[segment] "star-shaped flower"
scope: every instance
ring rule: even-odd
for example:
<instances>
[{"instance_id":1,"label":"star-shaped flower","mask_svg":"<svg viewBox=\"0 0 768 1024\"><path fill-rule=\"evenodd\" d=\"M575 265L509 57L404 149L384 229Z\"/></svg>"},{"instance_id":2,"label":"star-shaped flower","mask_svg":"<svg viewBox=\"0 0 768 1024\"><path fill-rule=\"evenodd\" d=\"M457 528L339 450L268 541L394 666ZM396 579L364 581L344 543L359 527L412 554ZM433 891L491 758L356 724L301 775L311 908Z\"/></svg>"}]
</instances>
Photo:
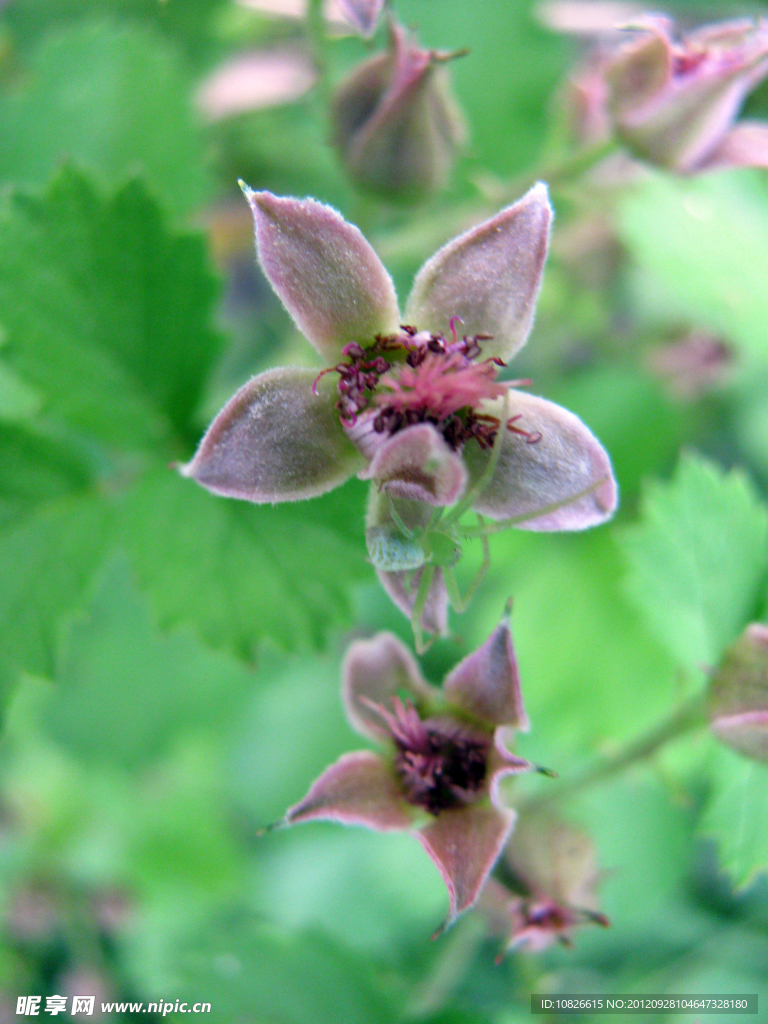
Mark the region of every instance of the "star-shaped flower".
<instances>
[{"instance_id":1,"label":"star-shaped flower","mask_svg":"<svg viewBox=\"0 0 768 1024\"><path fill-rule=\"evenodd\" d=\"M527 341L548 246L551 213L545 185L537 185L515 204L445 245L419 271L402 317L390 276L358 229L324 204L245 190L255 217L257 250L263 270L296 323L329 366L319 374L311 369L279 368L257 375L241 388L216 417L183 473L217 494L259 502L307 499L334 488L354 473L371 481L383 503L369 510L369 551L392 598L410 615L419 583L403 576L435 556L409 541L401 527L421 529L435 508L463 502L485 516L537 530L579 530L605 521L616 507L616 488L607 454L581 420L561 407L497 381L497 369ZM444 631L447 601L441 570L430 567L430 585L421 623L432 632ZM407 503L393 514L394 501Z\"/></svg>"},{"instance_id":2,"label":"star-shaped flower","mask_svg":"<svg viewBox=\"0 0 768 1024\"><path fill-rule=\"evenodd\" d=\"M509 752L503 741L500 726L528 729L508 618L504 619L487 641L452 670L440 690L426 683L408 649L392 634L380 633L370 640L353 642L344 660L342 692L349 720L359 733L383 746L382 754L367 750L345 754L314 782L306 796L286 813L284 826L322 818L382 831L411 830L439 869L450 894L450 920L472 905L512 829L516 813L501 803L498 780L507 775L533 770L533 765Z\"/></svg>"}]
</instances>

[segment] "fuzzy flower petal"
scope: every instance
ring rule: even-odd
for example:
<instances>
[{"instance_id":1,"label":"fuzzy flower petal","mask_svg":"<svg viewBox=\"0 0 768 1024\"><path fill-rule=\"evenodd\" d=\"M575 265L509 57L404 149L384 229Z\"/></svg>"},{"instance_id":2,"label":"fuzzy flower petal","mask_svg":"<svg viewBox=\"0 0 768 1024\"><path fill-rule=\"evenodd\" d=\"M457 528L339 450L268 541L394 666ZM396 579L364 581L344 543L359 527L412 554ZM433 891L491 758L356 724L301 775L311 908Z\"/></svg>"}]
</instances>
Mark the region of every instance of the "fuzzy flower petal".
<instances>
[{"instance_id":1,"label":"fuzzy flower petal","mask_svg":"<svg viewBox=\"0 0 768 1024\"><path fill-rule=\"evenodd\" d=\"M458 664L446 678L443 685L446 696L451 702L475 717L496 725L508 725L523 730L530 728L528 718L524 710L517 662L512 642L509 615L506 615L484 644Z\"/></svg>"},{"instance_id":2,"label":"fuzzy flower petal","mask_svg":"<svg viewBox=\"0 0 768 1024\"><path fill-rule=\"evenodd\" d=\"M246 188L245 192L254 215L258 256L265 274L300 329L324 358L332 362L338 359L344 346L354 341L367 346L378 333L387 334L397 330L399 322L397 299L391 279L374 251L357 227L348 223L332 208L316 201L277 197L268 192L254 192Z\"/></svg>"},{"instance_id":3,"label":"fuzzy flower petal","mask_svg":"<svg viewBox=\"0 0 768 1024\"><path fill-rule=\"evenodd\" d=\"M364 460L345 435L333 406L331 382L321 381L317 396L311 390L316 373L311 369L279 368L257 375L241 388L216 417L203 438L193 459L181 471L214 493L261 503L304 499L324 493L346 480Z\"/></svg>"},{"instance_id":4,"label":"fuzzy flower petal","mask_svg":"<svg viewBox=\"0 0 768 1024\"><path fill-rule=\"evenodd\" d=\"M449 923L476 901L481 888L512 830L516 816L514 810L478 805L443 813L427 826L415 834L438 868L448 889L450 902Z\"/></svg>"},{"instance_id":5,"label":"fuzzy flower petal","mask_svg":"<svg viewBox=\"0 0 768 1024\"><path fill-rule=\"evenodd\" d=\"M473 506L477 511L494 519L510 519L531 512L531 519L519 523L521 528L540 531L583 529L603 522L611 516L617 504L617 490L608 456L594 436L576 416L560 406L541 398L514 390L510 392L508 408L516 419L514 425L540 438L533 444L511 431L505 432L498 464L492 479ZM478 479L487 464L489 452L468 447L465 456L471 479ZM557 510L536 516L536 511L569 499L576 498ZM487 404L486 410L496 415L504 415L501 402ZM595 488L579 498L575 497L591 487Z\"/></svg>"},{"instance_id":6,"label":"fuzzy flower petal","mask_svg":"<svg viewBox=\"0 0 768 1024\"><path fill-rule=\"evenodd\" d=\"M286 825L320 819L365 826L379 831L400 830L411 827L416 816L415 810L404 798L390 766L378 755L369 751L359 751L343 755L316 780L303 800L288 810L285 819Z\"/></svg>"},{"instance_id":7,"label":"fuzzy flower petal","mask_svg":"<svg viewBox=\"0 0 768 1024\"><path fill-rule=\"evenodd\" d=\"M360 734L375 739L390 735L380 716L370 707L371 703L386 707L396 695L404 695L411 700L417 709L425 711L434 697L432 689L425 681L414 658L401 641L391 633L381 632L371 639L354 642L348 649L342 668L342 696L349 721Z\"/></svg>"},{"instance_id":8,"label":"fuzzy flower petal","mask_svg":"<svg viewBox=\"0 0 768 1024\"><path fill-rule=\"evenodd\" d=\"M718 147L708 156L698 169L703 170L729 169L743 167L753 167L768 168L768 123L744 120L738 123L727 133Z\"/></svg>"},{"instance_id":9,"label":"fuzzy flower petal","mask_svg":"<svg viewBox=\"0 0 768 1024\"><path fill-rule=\"evenodd\" d=\"M449 598L441 568L435 568L426 602L421 615L420 624L422 629L432 635L443 636L448 633L448 616ZM410 619L412 615L423 569L419 569L415 572L395 571L386 571L377 569L377 576L385 591L396 606Z\"/></svg>"},{"instance_id":10,"label":"fuzzy flower petal","mask_svg":"<svg viewBox=\"0 0 768 1024\"><path fill-rule=\"evenodd\" d=\"M452 452L439 433L430 424L418 424L398 432L379 448L368 467L358 475L363 479L375 479L381 489L399 497L441 506L454 504L464 491L467 480L467 472L461 458Z\"/></svg>"},{"instance_id":11,"label":"fuzzy flower petal","mask_svg":"<svg viewBox=\"0 0 768 1024\"><path fill-rule=\"evenodd\" d=\"M417 275L405 313L406 321L435 332L445 332L452 317L461 317L462 332L470 336L486 334L493 337L483 345L483 357L509 358L524 345L531 328L547 252L552 213L545 184L538 184L517 202L492 218L451 241L426 262Z\"/></svg>"}]
</instances>

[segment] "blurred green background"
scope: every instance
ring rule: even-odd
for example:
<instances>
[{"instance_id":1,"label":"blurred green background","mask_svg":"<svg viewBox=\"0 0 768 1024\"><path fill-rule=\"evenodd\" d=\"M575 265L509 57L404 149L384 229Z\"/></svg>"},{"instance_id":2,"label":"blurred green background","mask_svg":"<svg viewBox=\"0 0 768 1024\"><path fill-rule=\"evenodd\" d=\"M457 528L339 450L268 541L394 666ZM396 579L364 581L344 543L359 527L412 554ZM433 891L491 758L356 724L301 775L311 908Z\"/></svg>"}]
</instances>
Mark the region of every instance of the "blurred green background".
<instances>
[{"instance_id":1,"label":"blurred green background","mask_svg":"<svg viewBox=\"0 0 768 1024\"><path fill-rule=\"evenodd\" d=\"M557 810L590 834L603 873L599 896L612 928L578 930L574 948L512 954L496 967L497 944L476 915L430 943L448 903L438 874L414 839L318 823L257 838L338 754L359 747L338 702L339 664L348 640L390 628L410 644L408 624L385 598L365 557L361 482L304 504L257 508L213 497L175 473L222 402L255 370L314 359L254 264L249 213L235 182L330 202L363 227L387 263L404 298L416 268L472 214L492 213L507 182L558 148L554 97L582 50L580 41L546 28L547 10L519 0L397 0L397 15L430 47L471 50L450 72L471 136L445 193L415 209L386 206L354 193L334 159L319 89L265 99L282 81L311 76L311 44L302 19L228 0L11 0L0 5L0 683L4 706L0 761L0 1022L15 1020L19 995L90 993L102 1000L207 1000L217 1022L316 1024L509 1024L528 1019L534 991L768 993L768 773L694 732L623 774L565 800ZM624 189L570 186L554 192L557 226L534 333L510 372L583 417L614 458L622 509L610 525L582 535L503 534L492 539L492 571L471 608L423 660L433 682L492 630L509 594L526 705L534 728L516 749L566 778L651 728L704 684L705 674L748 622L764 615L768 561L768 174L744 171L686 181L650 171ZM331 84L370 51L364 42L344 34L321 47ZM211 77L244 52L274 59L228 90L217 108ZM667 5L691 24L757 9ZM768 117L766 84L747 103L750 115ZM481 554L469 546L461 569L469 580Z\"/></svg>"}]
</instances>

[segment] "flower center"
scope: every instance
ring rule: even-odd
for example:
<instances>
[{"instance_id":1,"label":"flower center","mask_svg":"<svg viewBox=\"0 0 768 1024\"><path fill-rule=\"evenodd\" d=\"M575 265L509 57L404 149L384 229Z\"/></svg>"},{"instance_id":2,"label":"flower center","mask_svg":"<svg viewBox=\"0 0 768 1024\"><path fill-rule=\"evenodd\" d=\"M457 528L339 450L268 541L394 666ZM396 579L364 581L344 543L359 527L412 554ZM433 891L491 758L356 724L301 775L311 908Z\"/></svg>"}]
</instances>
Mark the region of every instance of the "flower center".
<instances>
[{"instance_id":1,"label":"flower center","mask_svg":"<svg viewBox=\"0 0 768 1024\"><path fill-rule=\"evenodd\" d=\"M378 705L374 705L377 711L387 722L397 749L394 766L409 802L422 807L434 814L472 802L483 785L486 776L490 739L448 719L431 718L422 720L411 702L393 698L394 713L390 713Z\"/></svg>"},{"instance_id":2,"label":"flower center","mask_svg":"<svg viewBox=\"0 0 768 1024\"><path fill-rule=\"evenodd\" d=\"M530 383L526 381L497 383L498 367L506 365L497 357L481 359L483 342L491 340L491 336L482 334L459 338L455 328L458 317L450 320L451 340L440 334L418 331L415 327L403 325L400 333L377 337L368 349L352 342L341 351L345 360L321 372L313 386L315 393L317 381L328 372L339 373L337 408L345 428L354 428L361 413L374 410L373 431L389 436L408 426L426 422L434 425L452 449L456 450L474 437L482 448L491 448L502 422L496 417L476 411L482 402L502 397L511 385ZM511 417L506 424L510 431L524 436L529 443L536 443L541 437L512 424L520 417Z\"/></svg>"}]
</instances>

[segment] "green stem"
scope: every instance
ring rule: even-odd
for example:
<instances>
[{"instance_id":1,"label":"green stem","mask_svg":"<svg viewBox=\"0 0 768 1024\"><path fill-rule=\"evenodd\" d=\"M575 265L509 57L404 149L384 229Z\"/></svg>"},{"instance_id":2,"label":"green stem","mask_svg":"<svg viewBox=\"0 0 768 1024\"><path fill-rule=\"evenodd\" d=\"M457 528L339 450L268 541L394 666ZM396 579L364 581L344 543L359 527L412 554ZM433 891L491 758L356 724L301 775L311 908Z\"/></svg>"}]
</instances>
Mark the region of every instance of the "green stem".
<instances>
[{"instance_id":1,"label":"green stem","mask_svg":"<svg viewBox=\"0 0 768 1024\"><path fill-rule=\"evenodd\" d=\"M687 732L704 724L705 718L705 695L701 693L676 708L668 717L612 755L604 758L588 766L548 792L524 802L520 810L530 811L537 810L588 788L622 772L634 764L645 761L668 743L678 738Z\"/></svg>"},{"instance_id":2,"label":"green stem","mask_svg":"<svg viewBox=\"0 0 768 1024\"><path fill-rule=\"evenodd\" d=\"M318 76L318 95L323 108L324 116L327 118L332 98L332 88L329 71L329 46L324 14L324 0L309 0L307 12L307 30Z\"/></svg>"}]
</instances>

